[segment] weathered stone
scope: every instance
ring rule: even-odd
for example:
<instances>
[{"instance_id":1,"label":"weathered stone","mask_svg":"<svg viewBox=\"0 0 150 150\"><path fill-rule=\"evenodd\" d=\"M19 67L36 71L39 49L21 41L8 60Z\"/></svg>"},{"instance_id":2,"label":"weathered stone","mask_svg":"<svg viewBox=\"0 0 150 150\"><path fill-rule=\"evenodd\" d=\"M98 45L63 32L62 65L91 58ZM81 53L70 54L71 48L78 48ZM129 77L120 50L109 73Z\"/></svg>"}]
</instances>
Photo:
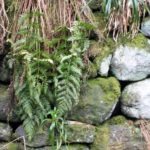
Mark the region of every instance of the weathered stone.
<instances>
[{"instance_id":1,"label":"weathered stone","mask_svg":"<svg viewBox=\"0 0 150 150\"><path fill-rule=\"evenodd\" d=\"M140 80L146 78L150 73L150 50L148 42L145 38L140 35L137 39L131 40L130 43L126 43L125 46L119 46L116 50L113 56L111 64L111 70L113 74L117 77L117 79L125 81L125 80L134 81Z\"/></svg>"},{"instance_id":2,"label":"weathered stone","mask_svg":"<svg viewBox=\"0 0 150 150\"><path fill-rule=\"evenodd\" d=\"M100 9L102 1L103 0L86 0L89 7L94 10L96 9Z\"/></svg>"},{"instance_id":3,"label":"weathered stone","mask_svg":"<svg viewBox=\"0 0 150 150\"><path fill-rule=\"evenodd\" d=\"M68 124L65 126L66 132L67 135L65 136L67 137L66 142L69 143L80 143L78 144L86 143L88 144L93 142L94 141L95 131L95 127L91 125L88 125L86 124L73 121L68 121ZM48 129L49 128L45 128L44 131L41 131L37 132L32 141L28 141L27 137L26 140L26 146L33 147L37 147L48 146L52 145L51 141L49 140ZM15 133L14 138L21 137L23 136L26 137L26 135L22 126L21 126L17 128Z\"/></svg>"},{"instance_id":4,"label":"weathered stone","mask_svg":"<svg viewBox=\"0 0 150 150\"><path fill-rule=\"evenodd\" d=\"M15 112L10 112L10 110L13 106L12 105L12 99L8 91L8 86L0 84L0 120L3 121L18 122L19 120L14 113Z\"/></svg>"},{"instance_id":5,"label":"weathered stone","mask_svg":"<svg viewBox=\"0 0 150 150\"><path fill-rule=\"evenodd\" d=\"M8 83L10 81L11 75L11 71L8 67L6 63L6 60L2 60L4 61L0 62L0 81Z\"/></svg>"},{"instance_id":6,"label":"weathered stone","mask_svg":"<svg viewBox=\"0 0 150 150\"><path fill-rule=\"evenodd\" d=\"M126 125L128 124L122 125L113 125L109 126L105 124L106 125L101 125L101 126L97 128L97 134L94 142L91 147L91 150L145 150L146 146L146 143L145 143L139 128L132 126Z\"/></svg>"},{"instance_id":7,"label":"weathered stone","mask_svg":"<svg viewBox=\"0 0 150 150\"><path fill-rule=\"evenodd\" d=\"M120 95L120 87L119 83L115 78L111 77L107 79L102 78L92 79L94 80L89 80L85 86L85 87L82 88L81 93L79 104L71 111L68 117L69 119L83 122L91 124L99 124L103 122L108 119L111 115L118 101L118 99Z\"/></svg>"},{"instance_id":8,"label":"weathered stone","mask_svg":"<svg viewBox=\"0 0 150 150\"><path fill-rule=\"evenodd\" d=\"M94 140L95 132L95 128L94 126L83 123L78 122L74 121L70 121L70 123L69 121L66 130L67 128L67 142L70 143L92 143Z\"/></svg>"},{"instance_id":9,"label":"weathered stone","mask_svg":"<svg viewBox=\"0 0 150 150\"><path fill-rule=\"evenodd\" d=\"M60 150L90 150L88 147L88 146L76 144L73 145L61 146ZM38 148L31 148L27 147L27 150L54 150L58 149L54 146L55 147L47 146L46 147Z\"/></svg>"},{"instance_id":10,"label":"weathered stone","mask_svg":"<svg viewBox=\"0 0 150 150\"><path fill-rule=\"evenodd\" d=\"M122 112L126 115L130 117L139 118L141 118L150 119L150 87L150 79L146 79L146 80L141 81L128 85L123 91L121 98L121 104Z\"/></svg>"},{"instance_id":11,"label":"weathered stone","mask_svg":"<svg viewBox=\"0 0 150 150\"><path fill-rule=\"evenodd\" d=\"M108 76L109 69L111 61L112 55L107 56L109 57L103 58L103 59L100 63L99 74L102 76Z\"/></svg>"},{"instance_id":12,"label":"weathered stone","mask_svg":"<svg viewBox=\"0 0 150 150\"><path fill-rule=\"evenodd\" d=\"M2 123L0 123L0 141L9 141L11 137L12 133L12 129L11 128L8 124Z\"/></svg>"},{"instance_id":13,"label":"weathered stone","mask_svg":"<svg viewBox=\"0 0 150 150\"><path fill-rule=\"evenodd\" d=\"M141 31L140 29L141 33L142 33L146 36L150 37L150 17L148 17L144 19L141 24Z\"/></svg>"}]
</instances>

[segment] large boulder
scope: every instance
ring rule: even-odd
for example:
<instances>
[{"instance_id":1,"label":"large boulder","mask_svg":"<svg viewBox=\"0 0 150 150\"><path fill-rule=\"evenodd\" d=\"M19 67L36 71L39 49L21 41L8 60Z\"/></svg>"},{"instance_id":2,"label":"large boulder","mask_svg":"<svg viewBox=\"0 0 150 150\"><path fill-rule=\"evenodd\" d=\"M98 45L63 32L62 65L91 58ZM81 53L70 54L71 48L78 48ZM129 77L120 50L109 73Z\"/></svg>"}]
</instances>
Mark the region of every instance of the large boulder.
<instances>
[{"instance_id":1,"label":"large boulder","mask_svg":"<svg viewBox=\"0 0 150 150\"><path fill-rule=\"evenodd\" d=\"M18 122L19 120L13 111L10 110L13 108L12 98L8 91L8 87L9 86L5 85L0 84L0 121L7 121L14 122Z\"/></svg>"},{"instance_id":2,"label":"large boulder","mask_svg":"<svg viewBox=\"0 0 150 150\"><path fill-rule=\"evenodd\" d=\"M100 125L102 126L97 127L97 132L95 140L91 147L91 150L144 150L146 149L146 145L142 136L142 134L139 128L132 125L132 126L127 124L113 125L110 126L106 124L104 125Z\"/></svg>"},{"instance_id":3,"label":"large boulder","mask_svg":"<svg viewBox=\"0 0 150 150\"><path fill-rule=\"evenodd\" d=\"M150 73L150 46L147 39L145 39L141 34L134 39L127 43L126 43L123 45L118 46L115 52L114 53L111 64L111 70L114 75L120 80L124 81L128 80L129 81L135 81L143 79L147 77Z\"/></svg>"},{"instance_id":4,"label":"large boulder","mask_svg":"<svg viewBox=\"0 0 150 150\"><path fill-rule=\"evenodd\" d=\"M88 144L93 143L95 135L95 127L91 125L88 125L83 123L72 121L68 121L67 125L65 126L66 132L66 142L69 143L76 143L80 144L84 143ZM40 147L45 146L52 145L52 143L49 138L49 134L48 130L50 129L46 128L42 131L37 132L32 141L28 141L27 137L26 140L26 146L33 147ZM17 128L14 135L14 138L22 137L22 136L26 137L25 131L24 130L22 126L21 126Z\"/></svg>"},{"instance_id":5,"label":"large boulder","mask_svg":"<svg viewBox=\"0 0 150 150\"><path fill-rule=\"evenodd\" d=\"M11 138L12 133L12 129L9 125L4 123L0 123L0 141L9 141Z\"/></svg>"},{"instance_id":6,"label":"large boulder","mask_svg":"<svg viewBox=\"0 0 150 150\"><path fill-rule=\"evenodd\" d=\"M114 110L119 98L120 94L120 87L119 82L113 77L111 77L106 79L104 78L99 78L87 81L87 84L82 88L81 93L79 104L71 111L68 117L69 119L83 122L91 124L96 124L96 125L101 123L108 119L112 114L113 110Z\"/></svg>"},{"instance_id":7,"label":"large boulder","mask_svg":"<svg viewBox=\"0 0 150 150\"><path fill-rule=\"evenodd\" d=\"M150 17L148 17L144 19L141 24L141 30L140 30L145 36L150 37Z\"/></svg>"},{"instance_id":8,"label":"large boulder","mask_svg":"<svg viewBox=\"0 0 150 150\"><path fill-rule=\"evenodd\" d=\"M123 91L121 98L121 106L122 112L126 115L130 117L139 118L141 118L150 119L150 79L146 79L146 80L141 81L128 85Z\"/></svg>"}]
</instances>

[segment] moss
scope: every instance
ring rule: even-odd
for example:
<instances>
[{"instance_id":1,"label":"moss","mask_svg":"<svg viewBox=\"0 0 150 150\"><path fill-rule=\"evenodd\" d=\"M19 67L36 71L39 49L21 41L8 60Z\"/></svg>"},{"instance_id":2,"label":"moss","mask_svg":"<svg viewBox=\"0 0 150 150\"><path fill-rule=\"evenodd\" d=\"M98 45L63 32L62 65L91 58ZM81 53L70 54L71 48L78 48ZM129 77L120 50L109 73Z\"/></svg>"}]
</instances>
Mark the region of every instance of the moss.
<instances>
[{"instance_id":1,"label":"moss","mask_svg":"<svg viewBox=\"0 0 150 150\"><path fill-rule=\"evenodd\" d=\"M104 14L99 12L95 12L97 13L94 13L94 16L97 24L97 28L101 31L101 33L105 34L104 33L107 23L107 21Z\"/></svg>"},{"instance_id":2,"label":"moss","mask_svg":"<svg viewBox=\"0 0 150 150\"><path fill-rule=\"evenodd\" d=\"M148 47L150 46L149 42L148 44L148 39L144 36L142 36L144 35L140 33L138 34L133 38L132 39L127 37L127 36L120 38L118 42L118 45L126 45L132 47L136 47L140 49L140 50L144 50L143 49L147 51L150 51Z\"/></svg>"},{"instance_id":3,"label":"moss","mask_svg":"<svg viewBox=\"0 0 150 150\"><path fill-rule=\"evenodd\" d=\"M104 92L105 93L104 98L105 102L108 103L113 103L114 101L115 100L119 98L117 97L119 97L121 93L120 89L120 85L117 79L113 77L109 77L111 78L101 78L97 79L99 83L99 84Z\"/></svg>"},{"instance_id":4,"label":"moss","mask_svg":"<svg viewBox=\"0 0 150 150\"><path fill-rule=\"evenodd\" d=\"M125 124L127 120L126 119L124 116L117 116L112 118L106 122L108 125L112 125Z\"/></svg>"},{"instance_id":5,"label":"moss","mask_svg":"<svg viewBox=\"0 0 150 150\"><path fill-rule=\"evenodd\" d=\"M96 134L94 142L91 146L91 150L108 150L109 140L109 127L105 124L103 125L102 125L96 128Z\"/></svg>"},{"instance_id":6,"label":"moss","mask_svg":"<svg viewBox=\"0 0 150 150\"><path fill-rule=\"evenodd\" d=\"M107 42L102 43L99 45L100 49L98 54L96 56L94 60L95 61L93 61L97 68L97 70L98 70L101 63L103 59L107 57L115 51L117 45L116 44L112 39L108 38L106 40Z\"/></svg>"},{"instance_id":7,"label":"moss","mask_svg":"<svg viewBox=\"0 0 150 150\"><path fill-rule=\"evenodd\" d=\"M97 75L97 68L95 64L91 62L89 62L86 66L85 70L86 69L87 78L95 78Z\"/></svg>"},{"instance_id":8,"label":"moss","mask_svg":"<svg viewBox=\"0 0 150 150\"><path fill-rule=\"evenodd\" d=\"M101 7L102 0L87 0L87 2L90 8L94 10L95 9L97 9Z\"/></svg>"}]
</instances>

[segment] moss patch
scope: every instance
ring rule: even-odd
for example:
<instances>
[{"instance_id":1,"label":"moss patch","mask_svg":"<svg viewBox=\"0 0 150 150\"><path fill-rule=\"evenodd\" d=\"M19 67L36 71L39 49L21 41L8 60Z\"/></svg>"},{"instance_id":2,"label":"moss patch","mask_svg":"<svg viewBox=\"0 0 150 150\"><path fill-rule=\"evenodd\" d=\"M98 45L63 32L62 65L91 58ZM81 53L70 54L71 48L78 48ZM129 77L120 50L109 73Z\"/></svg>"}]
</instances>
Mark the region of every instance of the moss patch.
<instances>
[{"instance_id":1,"label":"moss patch","mask_svg":"<svg viewBox=\"0 0 150 150\"><path fill-rule=\"evenodd\" d=\"M96 128L96 136L94 142L91 146L91 150L108 150L109 140L109 127L105 124L106 125L102 125Z\"/></svg>"},{"instance_id":2,"label":"moss patch","mask_svg":"<svg viewBox=\"0 0 150 150\"><path fill-rule=\"evenodd\" d=\"M117 116L112 118L106 122L107 124L112 125L125 124L127 121L125 117L123 116Z\"/></svg>"},{"instance_id":3,"label":"moss patch","mask_svg":"<svg viewBox=\"0 0 150 150\"><path fill-rule=\"evenodd\" d=\"M105 102L108 103L113 103L114 101L114 100L118 99L118 96L119 98L121 93L120 89L120 85L117 79L113 77L109 77L111 78L98 78L97 80L98 82L105 94L104 97Z\"/></svg>"},{"instance_id":4,"label":"moss patch","mask_svg":"<svg viewBox=\"0 0 150 150\"><path fill-rule=\"evenodd\" d=\"M140 33L136 35L133 39L129 38L126 36L119 39L118 44L119 45L126 45L132 47L136 47L140 49L140 50L144 50L143 49L147 51L150 51L150 49L148 48L150 45L148 42L148 39L144 36L142 36L144 35Z\"/></svg>"}]
</instances>

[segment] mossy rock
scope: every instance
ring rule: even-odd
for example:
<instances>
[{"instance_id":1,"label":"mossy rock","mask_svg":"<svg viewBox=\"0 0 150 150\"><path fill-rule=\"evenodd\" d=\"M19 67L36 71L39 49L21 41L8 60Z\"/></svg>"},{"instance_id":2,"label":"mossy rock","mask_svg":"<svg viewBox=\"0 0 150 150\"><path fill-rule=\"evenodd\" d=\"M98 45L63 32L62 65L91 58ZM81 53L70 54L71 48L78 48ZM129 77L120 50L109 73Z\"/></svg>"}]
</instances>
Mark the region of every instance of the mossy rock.
<instances>
[{"instance_id":1,"label":"mossy rock","mask_svg":"<svg viewBox=\"0 0 150 150\"><path fill-rule=\"evenodd\" d=\"M75 144L73 143L79 144L86 143L84 144L89 144L93 143L95 135L95 128L94 126L79 122L73 121L69 121L65 124L64 129L65 132L66 130L66 140L65 142L63 138L62 141L63 139L62 144L68 143L66 144ZM23 126L21 126L17 128L13 136L14 139L24 136L26 140L26 146L31 147L37 147L51 146L56 143L57 136L54 140L54 144L49 137L49 126L44 126L46 127L42 130L39 129L37 133L35 135L31 141L28 140L25 132ZM23 142L23 140L20 141Z\"/></svg>"},{"instance_id":2,"label":"mossy rock","mask_svg":"<svg viewBox=\"0 0 150 150\"><path fill-rule=\"evenodd\" d=\"M147 39L141 34L137 34L135 38L131 39L127 39L123 40L120 39L120 43L118 43L118 46L113 54L113 56L111 60L111 71L115 77L119 80L124 81L136 81L141 80L145 78L149 75L150 75L150 45L148 39Z\"/></svg>"},{"instance_id":3,"label":"mossy rock","mask_svg":"<svg viewBox=\"0 0 150 150\"><path fill-rule=\"evenodd\" d=\"M116 116L112 118L105 122L108 123L106 124L113 125L123 124L127 123L127 119L123 116L119 115L121 116Z\"/></svg>"},{"instance_id":4,"label":"mossy rock","mask_svg":"<svg viewBox=\"0 0 150 150\"><path fill-rule=\"evenodd\" d=\"M108 125L107 123L102 125L101 125L96 128L96 136L94 142L91 146L91 150L123 150L127 149L132 150L140 149L141 150L145 150L145 145L146 145L141 133L141 132L138 131L138 132L135 133L135 131L137 131L137 127L136 129L133 125L124 124L112 125Z\"/></svg>"},{"instance_id":5,"label":"mossy rock","mask_svg":"<svg viewBox=\"0 0 150 150\"><path fill-rule=\"evenodd\" d=\"M72 145L68 145L64 146L66 145L61 146L60 150L89 150L89 147L85 145L81 144L70 144ZM50 147L52 146L45 146L47 147L37 148L31 148L27 147L27 150L56 150L57 149L56 146Z\"/></svg>"},{"instance_id":6,"label":"mossy rock","mask_svg":"<svg viewBox=\"0 0 150 150\"><path fill-rule=\"evenodd\" d=\"M102 1L103 0L86 0L89 7L94 10L96 9L100 9Z\"/></svg>"},{"instance_id":7,"label":"mossy rock","mask_svg":"<svg viewBox=\"0 0 150 150\"><path fill-rule=\"evenodd\" d=\"M0 148L4 148L1 150L24 150L23 145L20 143L13 143L9 142L11 143L2 143L0 144Z\"/></svg>"},{"instance_id":8,"label":"mossy rock","mask_svg":"<svg viewBox=\"0 0 150 150\"><path fill-rule=\"evenodd\" d=\"M4 85L0 84L0 113L1 111L0 116L0 120L3 121L16 122L20 122L19 118L17 116L14 111L10 112L10 109L15 107L12 105L12 98L10 94L9 93L8 89L8 85Z\"/></svg>"},{"instance_id":9,"label":"mossy rock","mask_svg":"<svg viewBox=\"0 0 150 150\"><path fill-rule=\"evenodd\" d=\"M108 75L109 67L111 59L109 59L113 56L111 56L115 50L116 46L116 44L112 39L108 38L105 40L108 42L104 42L100 43L96 41L91 41L90 48L88 50L88 56L91 61L86 65L86 70L88 78L93 78L97 76L98 74L98 73L102 76L106 76ZM108 68L106 72L106 69L102 69L102 64L106 66ZM108 60L107 62L106 59ZM105 60L106 62L105 64ZM109 64L108 62L109 60Z\"/></svg>"},{"instance_id":10,"label":"mossy rock","mask_svg":"<svg viewBox=\"0 0 150 150\"><path fill-rule=\"evenodd\" d=\"M79 104L72 110L68 117L72 120L75 120L91 124L100 124L106 120L110 117L118 101L118 99L120 95L120 85L118 81L113 77L109 77L111 78L100 78L89 80L86 85L82 88L81 93Z\"/></svg>"}]
</instances>

